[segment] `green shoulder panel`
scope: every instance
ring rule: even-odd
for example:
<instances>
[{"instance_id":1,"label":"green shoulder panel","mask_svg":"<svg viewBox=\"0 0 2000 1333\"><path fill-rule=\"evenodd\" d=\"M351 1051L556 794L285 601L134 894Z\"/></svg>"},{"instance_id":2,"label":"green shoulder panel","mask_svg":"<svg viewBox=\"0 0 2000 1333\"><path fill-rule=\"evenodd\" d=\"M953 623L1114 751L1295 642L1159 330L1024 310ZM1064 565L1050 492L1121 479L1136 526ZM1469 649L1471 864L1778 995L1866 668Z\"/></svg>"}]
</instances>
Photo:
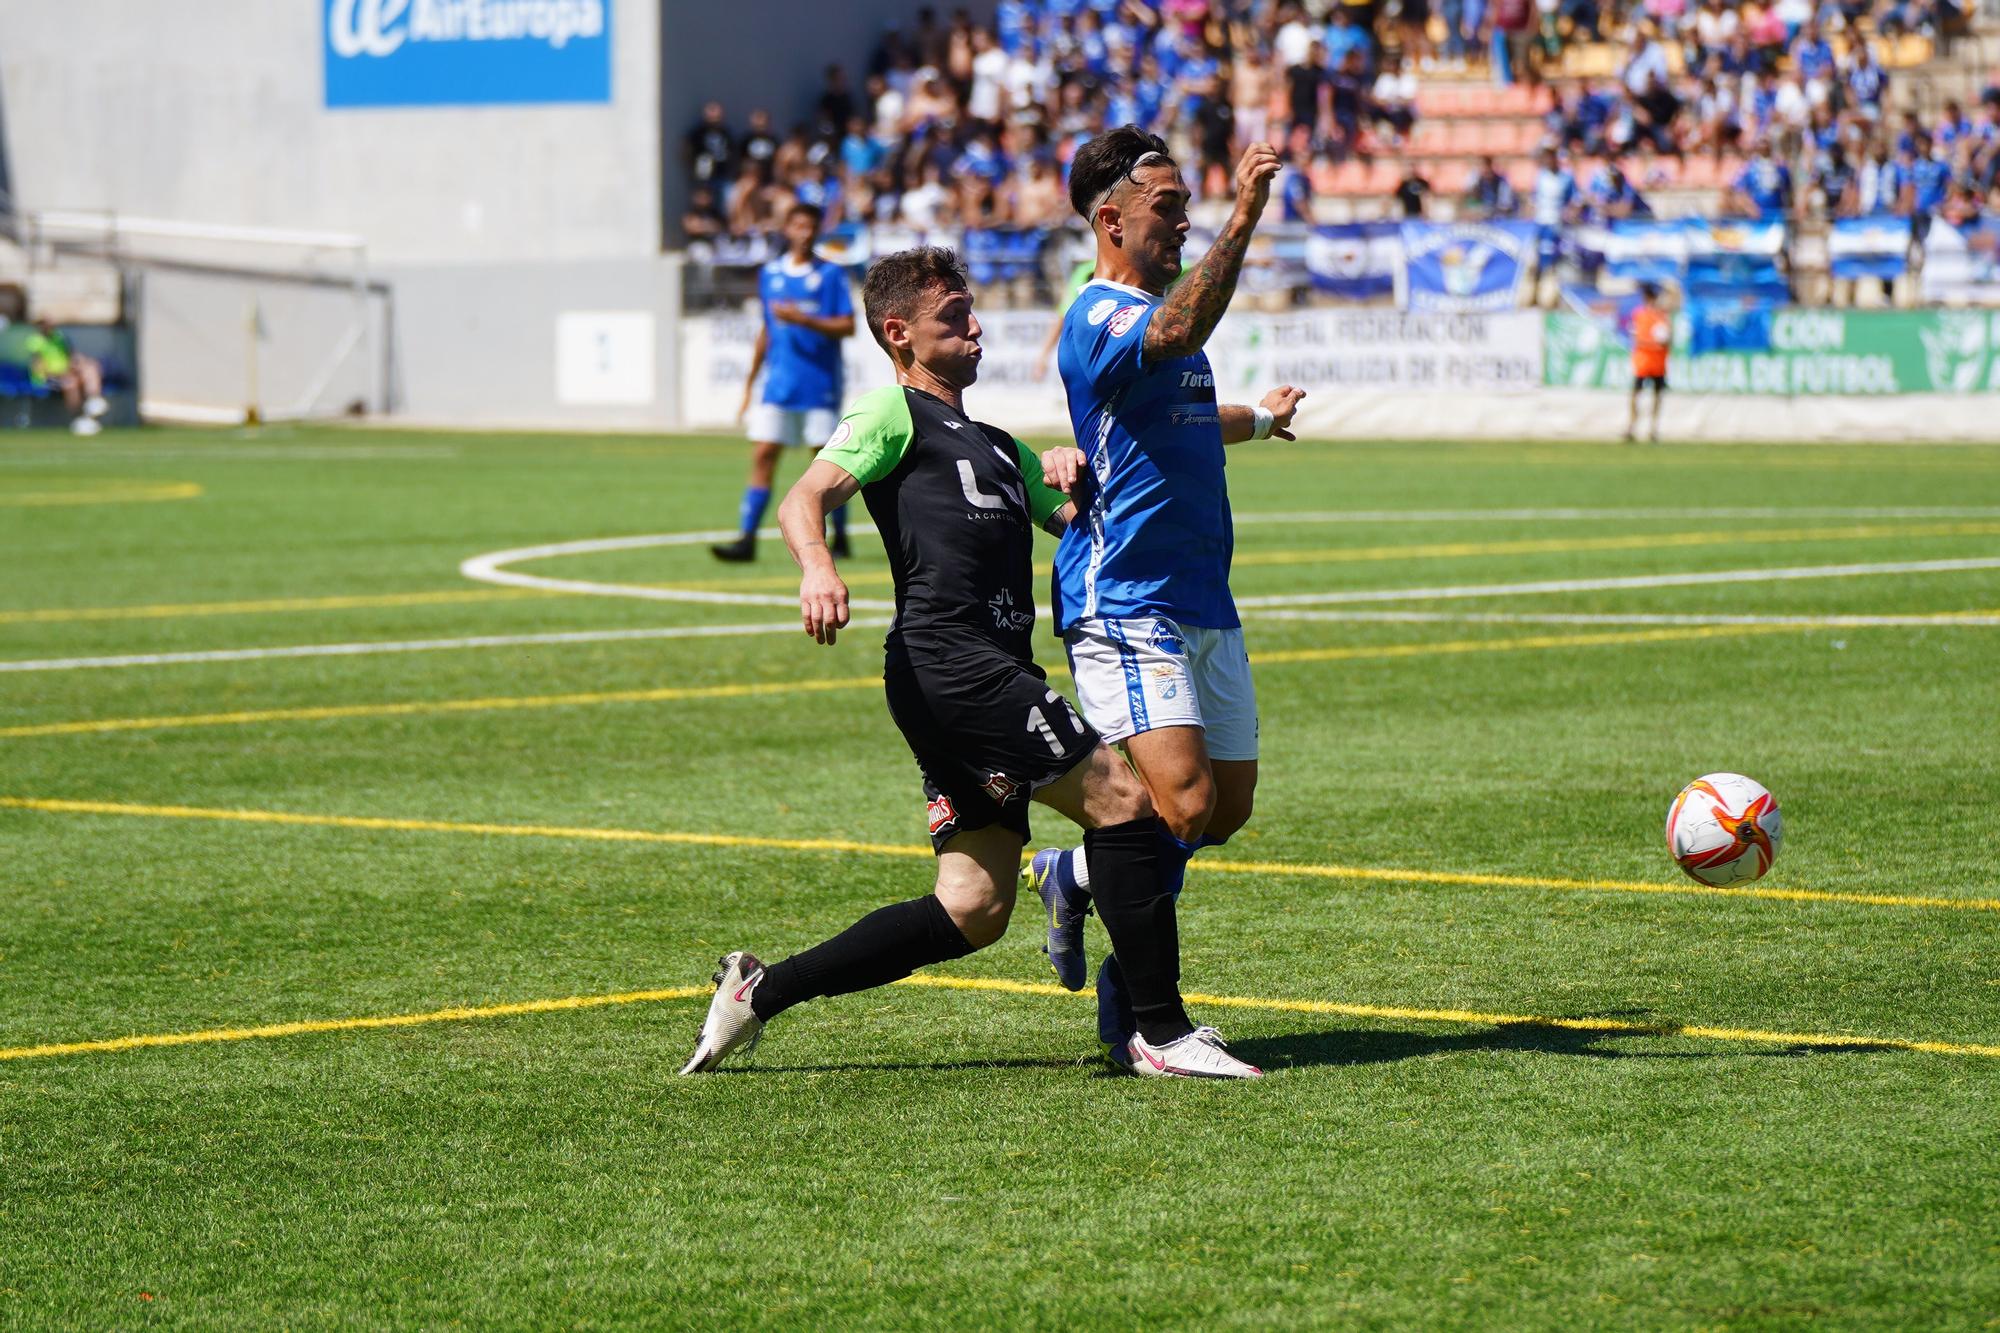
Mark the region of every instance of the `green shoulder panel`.
<instances>
[{"instance_id":1,"label":"green shoulder panel","mask_svg":"<svg viewBox=\"0 0 2000 1333\"><path fill-rule=\"evenodd\" d=\"M913 426L904 389L897 384L873 390L856 400L817 457L846 470L862 487L884 479L898 467L913 438Z\"/></svg>"},{"instance_id":2,"label":"green shoulder panel","mask_svg":"<svg viewBox=\"0 0 2000 1333\"><path fill-rule=\"evenodd\" d=\"M1068 497L1047 485L1038 456L1016 438L1014 444L1024 480L1032 520L1038 526L1044 525L1048 519L1069 502Z\"/></svg>"}]
</instances>

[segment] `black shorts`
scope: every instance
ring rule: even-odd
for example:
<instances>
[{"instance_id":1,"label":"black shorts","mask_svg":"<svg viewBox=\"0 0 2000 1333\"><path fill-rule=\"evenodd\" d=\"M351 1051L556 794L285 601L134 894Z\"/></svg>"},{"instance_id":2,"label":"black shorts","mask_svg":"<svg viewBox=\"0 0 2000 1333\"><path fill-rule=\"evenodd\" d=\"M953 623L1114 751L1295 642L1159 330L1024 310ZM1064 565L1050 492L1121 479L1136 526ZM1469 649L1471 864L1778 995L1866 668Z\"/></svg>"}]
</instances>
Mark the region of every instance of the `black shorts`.
<instances>
[{"instance_id":1,"label":"black shorts","mask_svg":"<svg viewBox=\"0 0 2000 1333\"><path fill-rule=\"evenodd\" d=\"M947 661L929 662L892 654L884 672L888 707L922 773L929 831L936 852L959 832L997 825L1013 830L1026 842L1030 835L1028 804L1034 791L1065 775L1099 746L1099 737L1063 696L1051 689L1038 665L1018 661L990 648L972 649Z\"/></svg>"},{"instance_id":2,"label":"black shorts","mask_svg":"<svg viewBox=\"0 0 2000 1333\"><path fill-rule=\"evenodd\" d=\"M1667 391L1668 385L1665 374L1656 376L1641 376L1635 378L1634 387L1635 392L1642 390L1650 385L1657 392Z\"/></svg>"}]
</instances>

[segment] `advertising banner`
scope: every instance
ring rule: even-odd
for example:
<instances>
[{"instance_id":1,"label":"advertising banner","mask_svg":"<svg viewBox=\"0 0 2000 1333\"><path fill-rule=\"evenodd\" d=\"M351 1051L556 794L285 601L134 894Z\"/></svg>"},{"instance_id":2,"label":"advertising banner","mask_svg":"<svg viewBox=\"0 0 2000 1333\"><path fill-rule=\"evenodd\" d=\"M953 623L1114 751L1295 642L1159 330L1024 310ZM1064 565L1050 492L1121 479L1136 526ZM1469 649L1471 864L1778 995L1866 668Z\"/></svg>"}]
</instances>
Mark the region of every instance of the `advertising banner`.
<instances>
[{"instance_id":1,"label":"advertising banner","mask_svg":"<svg viewBox=\"0 0 2000 1333\"><path fill-rule=\"evenodd\" d=\"M1678 318L1668 380L1676 390L1706 393L1793 396L2000 392L2000 313L1977 311L1852 311L1817 309L1778 309L1769 315L1768 350L1691 352L1691 321ZM1628 347L1597 323L1572 313L1548 314L1545 341L1545 382L1552 387L1626 389L1632 384Z\"/></svg>"},{"instance_id":2,"label":"advertising banner","mask_svg":"<svg viewBox=\"0 0 2000 1333\"><path fill-rule=\"evenodd\" d=\"M1955 303L2000 304L2000 221L1989 217L1969 226L1955 227L1938 218L1926 235L1921 285L1925 301Z\"/></svg>"},{"instance_id":3,"label":"advertising banner","mask_svg":"<svg viewBox=\"0 0 2000 1333\"><path fill-rule=\"evenodd\" d=\"M1897 279L1907 270L1910 242L1909 219L1885 215L1835 220L1828 239L1831 275L1836 279Z\"/></svg>"},{"instance_id":4,"label":"advertising banner","mask_svg":"<svg viewBox=\"0 0 2000 1333\"><path fill-rule=\"evenodd\" d=\"M1403 222L1400 227L1403 253L1397 276L1397 305L1412 313L1463 314L1512 310L1519 304L1519 292L1533 260L1539 231L1533 224L1517 222L1450 224Z\"/></svg>"},{"instance_id":5,"label":"advertising banner","mask_svg":"<svg viewBox=\"0 0 2000 1333\"><path fill-rule=\"evenodd\" d=\"M1327 401L1343 392L1532 391L1541 385L1543 315L1532 311L1508 311L1494 315L1424 315L1385 310L1326 309L1272 314L1246 312L1225 317L1208 344L1218 398L1224 402L1251 402L1282 382L1297 385ZM1053 366L1037 377L1039 353L1055 315L1045 310L981 311L983 354L978 382L966 395L973 416L1021 433L1067 434L1070 424L1061 377ZM732 313L686 319L681 334L682 417L690 428L733 428L757 330L754 314ZM892 380L887 359L864 333L843 343L847 400Z\"/></svg>"},{"instance_id":6,"label":"advertising banner","mask_svg":"<svg viewBox=\"0 0 2000 1333\"><path fill-rule=\"evenodd\" d=\"M610 101L611 0L323 0L324 105L329 108L568 103L604 103Z\"/></svg>"}]
</instances>

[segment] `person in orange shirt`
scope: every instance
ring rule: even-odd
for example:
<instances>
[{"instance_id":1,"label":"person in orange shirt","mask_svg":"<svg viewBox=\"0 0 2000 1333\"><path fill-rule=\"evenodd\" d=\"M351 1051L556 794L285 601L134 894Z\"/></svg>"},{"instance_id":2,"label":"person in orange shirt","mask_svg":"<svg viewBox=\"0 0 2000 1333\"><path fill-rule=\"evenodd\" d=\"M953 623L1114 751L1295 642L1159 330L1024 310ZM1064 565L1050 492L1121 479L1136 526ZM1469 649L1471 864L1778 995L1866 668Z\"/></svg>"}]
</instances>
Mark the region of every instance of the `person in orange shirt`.
<instances>
[{"instance_id":1,"label":"person in orange shirt","mask_svg":"<svg viewBox=\"0 0 2000 1333\"><path fill-rule=\"evenodd\" d=\"M1630 396L1628 424L1622 439L1628 443L1634 441L1639 417L1641 391L1650 385L1653 390L1650 441L1658 443L1661 400L1667 388L1668 349L1671 339L1672 321L1659 304L1660 288L1648 281L1640 285L1641 303L1633 313L1631 325L1631 355L1634 378Z\"/></svg>"}]
</instances>

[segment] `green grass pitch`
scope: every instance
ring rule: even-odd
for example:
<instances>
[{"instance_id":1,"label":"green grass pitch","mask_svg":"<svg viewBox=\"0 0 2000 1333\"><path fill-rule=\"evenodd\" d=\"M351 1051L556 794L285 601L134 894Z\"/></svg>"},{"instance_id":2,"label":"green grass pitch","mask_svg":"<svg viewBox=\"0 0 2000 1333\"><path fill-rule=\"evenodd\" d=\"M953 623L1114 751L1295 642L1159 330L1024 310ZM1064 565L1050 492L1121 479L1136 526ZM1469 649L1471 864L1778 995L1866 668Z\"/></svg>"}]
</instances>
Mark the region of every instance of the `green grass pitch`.
<instances>
[{"instance_id":1,"label":"green grass pitch","mask_svg":"<svg viewBox=\"0 0 2000 1333\"><path fill-rule=\"evenodd\" d=\"M501 589L461 577L462 560L511 547L729 526L745 460L734 440L272 431L8 436L0 445L0 667L0 720L0 1325L57 1326L911 1327L1993 1327L2000 1318L2000 624L2000 448L1242 445L1232 452L1241 598L1347 595L1248 623L1263 718L1263 784L1251 829L1197 863L1183 905L1185 983L1238 1050L1272 1075L1256 1086L1165 1085L1107 1076L1095 1063L1090 999L1048 993L1033 910L996 946L939 972L1026 987L907 986L809 1005L775 1022L749 1068L681 1081L714 957L739 946L776 958L930 882L916 775L879 697L879 629L822 650L794 632L105 665L89 658L793 622L791 566L775 542L750 569L716 567L699 545L642 547L519 564L537 576L755 593L780 605L695 604ZM1660 825L1680 785L1713 769L1748 772L1779 795L1789 836L1763 896L1699 894L1669 862ZM849 568L857 598L889 593L870 536ZM1444 598L1439 589L1551 583L1565 587ZM164 1034L210 1034L188 1044L87 1045ZM209 1039L285 1023L323 1029Z\"/></svg>"}]
</instances>

